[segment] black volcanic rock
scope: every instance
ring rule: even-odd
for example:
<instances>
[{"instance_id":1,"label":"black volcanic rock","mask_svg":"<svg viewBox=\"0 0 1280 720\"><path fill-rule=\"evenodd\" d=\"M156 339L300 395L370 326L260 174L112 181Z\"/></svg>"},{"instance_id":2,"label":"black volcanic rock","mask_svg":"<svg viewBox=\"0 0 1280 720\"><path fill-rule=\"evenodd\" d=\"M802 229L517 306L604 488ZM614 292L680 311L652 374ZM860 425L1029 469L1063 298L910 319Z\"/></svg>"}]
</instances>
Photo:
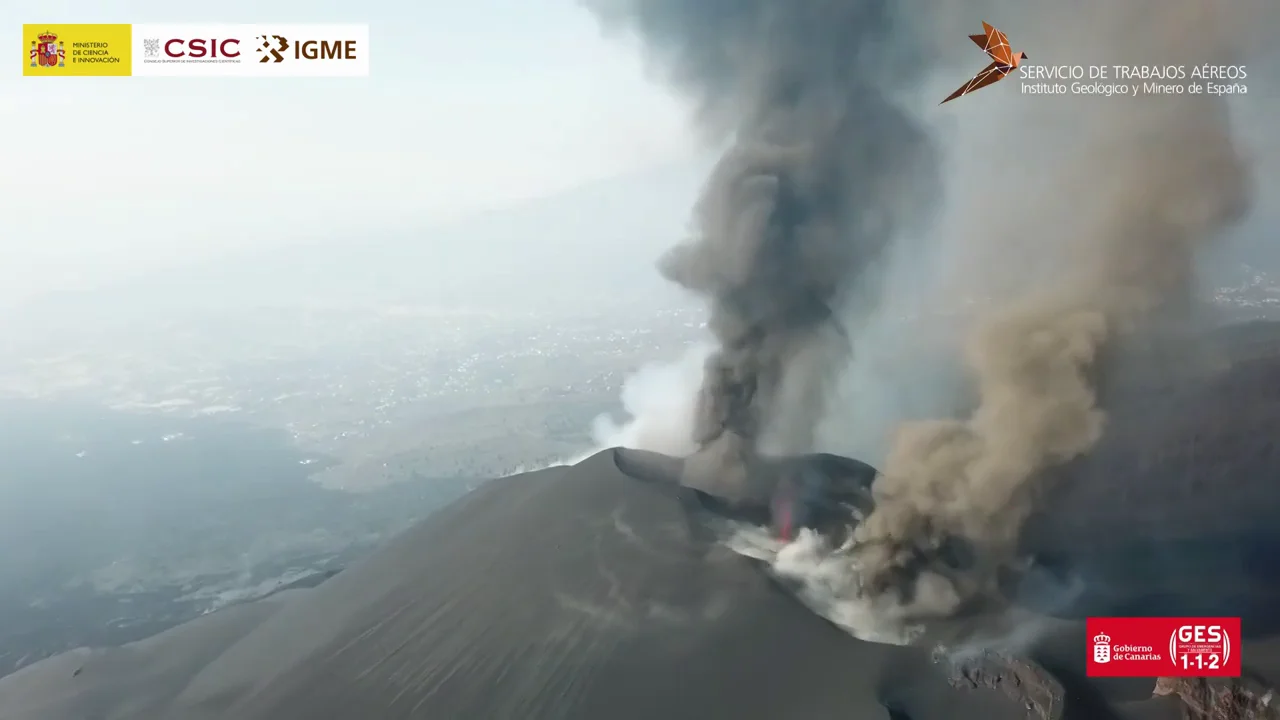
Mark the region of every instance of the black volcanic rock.
<instances>
[{"instance_id":1,"label":"black volcanic rock","mask_svg":"<svg viewBox=\"0 0 1280 720\"><path fill-rule=\"evenodd\" d=\"M944 672L930 664L923 650L865 643L851 638L804 608L749 560L721 547L714 535L697 531L716 519L713 512L687 501L689 491L664 472L670 458L606 450L573 467L555 468L493 481L312 590L297 591L289 603L253 625L230 621L247 610L219 612L173 630L148 646L46 660L0 681L0 704L6 720L95 717L111 720L310 720L314 718L483 718L495 720L697 719L716 716L750 719L872 717L885 712L880 690L899 665L910 665L912 718L1022 718L1020 707L1000 698L966 695L932 706L918 698L951 692Z\"/></svg>"}]
</instances>

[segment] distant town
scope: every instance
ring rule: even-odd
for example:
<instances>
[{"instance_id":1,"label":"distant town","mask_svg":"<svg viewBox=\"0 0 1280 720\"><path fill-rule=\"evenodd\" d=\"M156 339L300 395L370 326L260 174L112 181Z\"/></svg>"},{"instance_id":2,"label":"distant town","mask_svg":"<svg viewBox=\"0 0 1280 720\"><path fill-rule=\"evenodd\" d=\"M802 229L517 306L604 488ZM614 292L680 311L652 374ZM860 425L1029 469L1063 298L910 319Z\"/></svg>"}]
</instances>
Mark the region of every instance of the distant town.
<instances>
[{"instance_id":1,"label":"distant town","mask_svg":"<svg viewBox=\"0 0 1280 720\"><path fill-rule=\"evenodd\" d=\"M226 318L210 317L174 326L82 337L76 350L57 348L0 363L0 395L83 402L123 411L184 417L219 416L288 431L297 445L316 456L302 461L324 466L316 478L326 484L356 490L412 476L489 476L580 452L589 446L588 430L595 415L616 408L622 380L643 363L678 357L682 347L704 334L702 312L690 309L667 310L620 320L617 316L552 321L481 314L462 315L422 308L394 306L364 310L279 309ZM139 442L174 438L138 438Z\"/></svg>"}]
</instances>

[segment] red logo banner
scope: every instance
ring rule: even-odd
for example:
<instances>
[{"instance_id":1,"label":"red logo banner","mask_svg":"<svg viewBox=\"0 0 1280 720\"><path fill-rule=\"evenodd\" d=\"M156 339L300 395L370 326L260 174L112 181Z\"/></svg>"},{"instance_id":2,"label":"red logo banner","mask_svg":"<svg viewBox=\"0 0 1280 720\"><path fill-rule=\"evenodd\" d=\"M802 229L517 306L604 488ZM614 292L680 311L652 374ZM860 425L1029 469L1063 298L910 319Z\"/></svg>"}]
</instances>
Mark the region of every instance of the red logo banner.
<instances>
[{"instance_id":1,"label":"red logo banner","mask_svg":"<svg viewBox=\"0 0 1280 720\"><path fill-rule=\"evenodd\" d=\"M1109 618L1087 618L1087 676L1095 677L1239 677L1241 673L1241 621L1239 617L1193 618Z\"/></svg>"}]
</instances>

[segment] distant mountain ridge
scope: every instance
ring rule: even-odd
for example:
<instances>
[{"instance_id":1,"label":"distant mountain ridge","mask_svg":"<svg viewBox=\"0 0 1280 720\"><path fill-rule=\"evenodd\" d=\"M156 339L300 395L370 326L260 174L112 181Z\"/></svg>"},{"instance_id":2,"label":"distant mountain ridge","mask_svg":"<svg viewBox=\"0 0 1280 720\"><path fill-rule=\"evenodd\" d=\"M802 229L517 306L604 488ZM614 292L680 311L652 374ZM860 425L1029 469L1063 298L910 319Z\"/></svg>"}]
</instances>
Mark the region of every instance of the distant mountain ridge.
<instances>
[{"instance_id":1,"label":"distant mountain ridge","mask_svg":"<svg viewBox=\"0 0 1280 720\"><path fill-rule=\"evenodd\" d=\"M558 314L583 308L632 307L676 301L684 295L659 275L654 266L660 254L688 234L692 210L711 163L708 158L700 158L595 182L552 196L525 202L436 227L392 232L371 227L368 237L331 239L243 252L93 290L52 294L35 300L9 315L35 324L91 321L98 324L168 313L251 310L263 307L323 306L348 308L366 306L446 307L461 312ZM1226 292L1257 276L1275 286L1273 275L1280 277L1280 246L1272 241L1271 216L1262 211L1203 262L1205 291L1219 302L1237 303L1248 293Z\"/></svg>"},{"instance_id":2,"label":"distant mountain ridge","mask_svg":"<svg viewBox=\"0 0 1280 720\"><path fill-rule=\"evenodd\" d=\"M326 305L441 305L485 311L563 309L585 304L633 303L639 298L672 297L676 293L653 266L662 252L682 238L706 168L700 159L596 182L571 191L493 211L435 228L395 232L371 229L369 237L334 239L244 252L94 290L45 296L27 304L20 314L53 317L64 313L131 316L208 309L229 310L271 306Z\"/></svg>"}]
</instances>

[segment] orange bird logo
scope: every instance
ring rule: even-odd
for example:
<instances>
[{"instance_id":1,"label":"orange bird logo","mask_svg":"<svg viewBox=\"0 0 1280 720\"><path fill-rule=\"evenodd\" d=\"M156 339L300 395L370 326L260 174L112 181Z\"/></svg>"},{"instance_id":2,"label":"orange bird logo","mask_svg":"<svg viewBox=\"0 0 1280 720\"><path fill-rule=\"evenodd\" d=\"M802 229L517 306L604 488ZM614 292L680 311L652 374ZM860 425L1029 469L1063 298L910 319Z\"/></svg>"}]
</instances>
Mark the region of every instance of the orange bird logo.
<instances>
[{"instance_id":1,"label":"orange bird logo","mask_svg":"<svg viewBox=\"0 0 1280 720\"><path fill-rule=\"evenodd\" d=\"M1028 58L1024 52L1013 53L1006 34L983 21L984 34L969 35L969 38L983 50L994 61L939 104L943 104L969 93L1002 80Z\"/></svg>"}]
</instances>

